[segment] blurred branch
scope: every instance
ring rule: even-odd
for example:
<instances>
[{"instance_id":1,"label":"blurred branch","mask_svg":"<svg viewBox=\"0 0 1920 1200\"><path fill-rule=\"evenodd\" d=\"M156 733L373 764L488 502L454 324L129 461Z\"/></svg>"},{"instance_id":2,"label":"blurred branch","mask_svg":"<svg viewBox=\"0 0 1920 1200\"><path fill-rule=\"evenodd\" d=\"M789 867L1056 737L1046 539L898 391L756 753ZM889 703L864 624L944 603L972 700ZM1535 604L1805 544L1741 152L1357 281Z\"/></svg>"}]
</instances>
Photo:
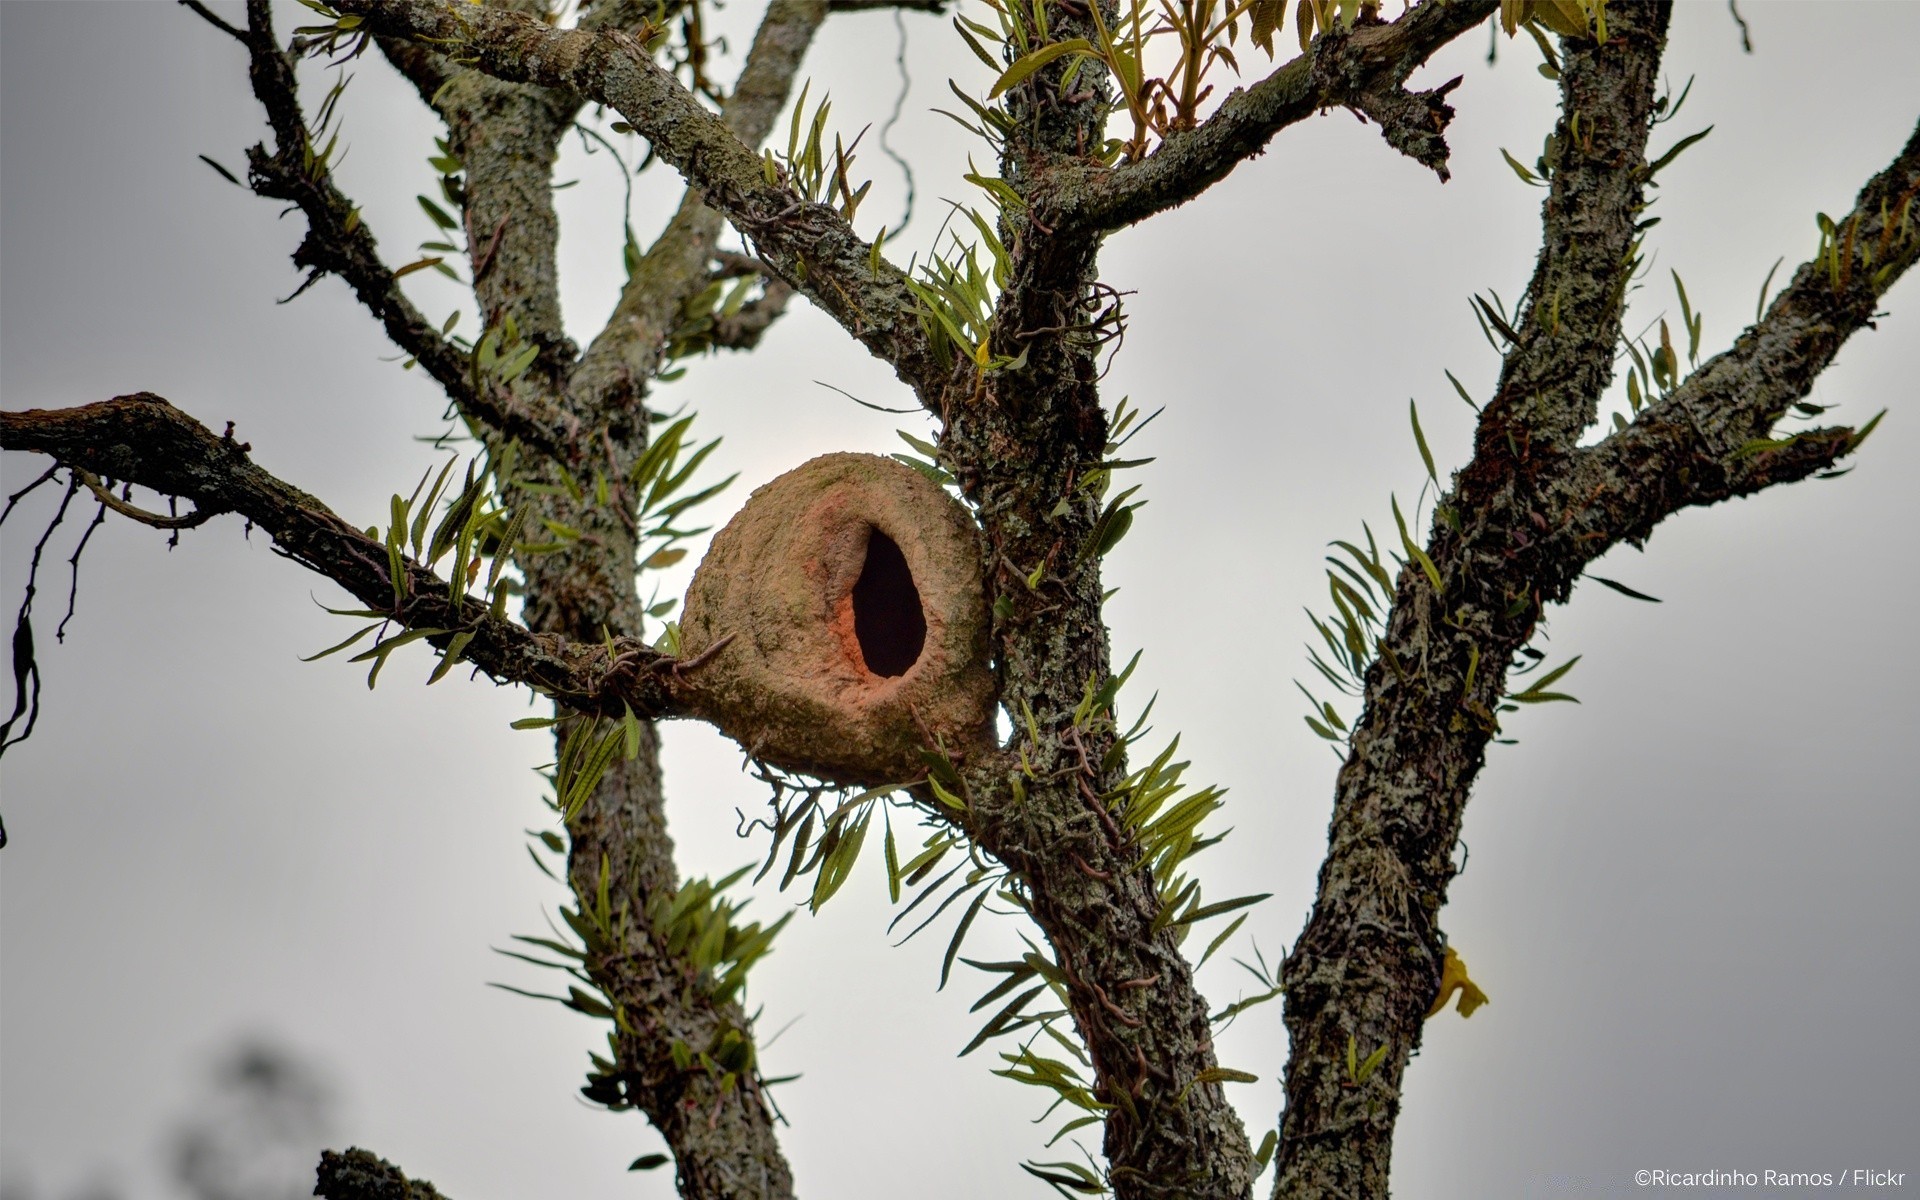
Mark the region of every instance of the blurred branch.
<instances>
[{"instance_id":1,"label":"blurred branch","mask_svg":"<svg viewBox=\"0 0 1920 1200\"><path fill-rule=\"evenodd\" d=\"M344 1152L324 1151L321 1157L314 1194L329 1200L446 1200L430 1183L420 1180L411 1180L397 1167L365 1150L351 1148Z\"/></svg>"}]
</instances>

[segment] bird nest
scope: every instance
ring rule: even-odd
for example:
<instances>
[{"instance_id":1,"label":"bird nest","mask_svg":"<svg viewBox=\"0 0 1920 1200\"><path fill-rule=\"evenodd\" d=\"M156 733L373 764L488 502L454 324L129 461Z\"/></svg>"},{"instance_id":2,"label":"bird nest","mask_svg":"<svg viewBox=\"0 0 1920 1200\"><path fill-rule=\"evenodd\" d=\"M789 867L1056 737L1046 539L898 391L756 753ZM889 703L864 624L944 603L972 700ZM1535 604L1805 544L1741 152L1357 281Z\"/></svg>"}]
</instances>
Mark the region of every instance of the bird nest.
<instances>
[{"instance_id":1,"label":"bird nest","mask_svg":"<svg viewBox=\"0 0 1920 1200\"><path fill-rule=\"evenodd\" d=\"M816 458L762 486L714 539L689 588L682 619L679 651L684 660L712 653L683 685L688 704L763 762L840 783L903 782L924 772L924 748L958 756L991 738L994 680L989 666L988 623L976 526L964 506L917 471L887 457L836 452Z\"/></svg>"}]
</instances>

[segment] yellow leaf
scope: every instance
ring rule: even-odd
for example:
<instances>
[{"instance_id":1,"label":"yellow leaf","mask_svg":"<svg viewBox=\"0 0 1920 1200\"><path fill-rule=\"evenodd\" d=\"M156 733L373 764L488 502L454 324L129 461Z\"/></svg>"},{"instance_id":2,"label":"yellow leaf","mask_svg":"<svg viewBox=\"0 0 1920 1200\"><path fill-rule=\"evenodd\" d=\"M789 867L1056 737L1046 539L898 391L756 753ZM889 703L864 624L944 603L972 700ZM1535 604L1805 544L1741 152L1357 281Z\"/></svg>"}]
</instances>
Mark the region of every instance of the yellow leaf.
<instances>
[{"instance_id":1,"label":"yellow leaf","mask_svg":"<svg viewBox=\"0 0 1920 1200\"><path fill-rule=\"evenodd\" d=\"M1470 1017L1477 1008L1489 1002L1487 996L1469 977L1465 963L1450 945L1445 952L1441 982L1437 996L1426 1015L1430 1018L1438 1014L1445 1008L1455 992L1459 993L1457 1010L1463 1018Z\"/></svg>"}]
</instances>

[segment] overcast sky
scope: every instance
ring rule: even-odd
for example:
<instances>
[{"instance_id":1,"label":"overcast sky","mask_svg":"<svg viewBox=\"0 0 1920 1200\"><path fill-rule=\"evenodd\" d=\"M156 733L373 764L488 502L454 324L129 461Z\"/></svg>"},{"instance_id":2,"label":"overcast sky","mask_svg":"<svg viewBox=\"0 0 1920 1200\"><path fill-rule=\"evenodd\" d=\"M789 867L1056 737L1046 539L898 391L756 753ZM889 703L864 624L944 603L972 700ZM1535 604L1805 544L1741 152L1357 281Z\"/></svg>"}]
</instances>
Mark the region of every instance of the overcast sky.
<instances>
[{"instance_id":1,"label":"overcast sky","mask_svg":"<svg viewBox=\"0 0 1920 1200\"><path fill-rule=\"evenodd\" d=\"M1550 616L1550 654L1585 656L1565 683L1583 702L1523 711L1492 755L1465 822L1470 861L1442 921L1493 1002L1470 1020L1436 1018L1409 1073L1393 1173L1400 1197L1630 1195L1634 1169L1902 1170L1919 1187L1920 1042L1911 1029L1920 965L1914 514L1920 510L1920 285L1904 281L1812 397L1852 422L1892 409L1853 473L1678 517L1600 570L1665 602L1651 606L1591 585ZM214 1054L248 1033L275 1036L320 1064L340 1098L337 1145L366 1145L463 1200L672 1195L669 1173L621 1173L660 1142L638 1116L589 1109L574 1095L600 1026L484 985L546 981L492 952L561 899L520 847L547 819L531 769L548 757L541 735L509 733L526 695L450 677L426 692L427 654L400 654L371 694L355 666L297 662L347 632L319 607L340 597L225 517L180 539L111 520L88 547L66 644L53 643L77 521L55 537L37 608L46 710L33 740L6 757L0 880L0 1171L12 1191L58 1200L99 1184L140 1200L167 1195L158 1153ZM1209 896L1271 891L1229 951L1281 956L1306 918L1337 760L1301 723L1305 606L1324 607L1323 548L1414 498L1424 473L1405 418L1413 396L1443 474L1466 459L1472 422L1441 370L1486 396L1498 366L1466 309L1472 291L1520 292L1538 244L1537 203L1498 152L1531 161L1552 121L1554 93L1525 38L1488 66L1480 32L1445 52L1421 80L1464 74L1444 187L1342 111L1297 126L1203 199L1111 240L1104 277L1130 294L1131 327L1105 392L1166 413L1136 441L1147 506L1109 563L1115 655L1146 651L1127 700L1158 694L1157 737L1179 732L1196 781L1226 785L1232 838L1200 860ZM301 222L219 179L195 154L233 165L264 130L236 47L170 4L0 3L0 401L10 408L79 404L145 388L252 443L257 462L367 524L430 463L441 402L332 279L285 307ZM1721 3L1680 6L1667 69L1693 96L1654 148L1712 123L1715 132L1665 173L1633 329L1673 310L1671 267L1705 315L1706 354L1748 322L1770 264L1812 254L1816 212L1841 213L1920 117L1920 5L1745 3L1752 57ZM1016 1165L1043 1152L1040 1096L990 1075L985 1052L960 1061L977 980L933 992L945 928L891 949L883 872L869 861L820 917L798 917L752 981L770 1074L803 1073L779 1092L800 1193L821 1200L1047 1194ZM740 482L711 514L724 519L752 487L825 450L889 451L927 420L874 413L811 381L900 407L904 390L825 319L798 304L754 356L700 362L659 401L693 406ZM347 93L345 182L397 264L432 232L412 197L430 188L433 124L412 93L369 59ZM932 109L989 82L938 18L907 18L912 86L893 137L918 173L913 245L928 245L977 145ZM733 830L765 800L729 743L700 726L668 729L669 809L686 874L726 872L764 850ZM612 167L571 143L561 165L563 299L574 336L591 337L619 286L619 186ZM807 63L843 131L885 120L898 86L890 16L833 17ZM1277 1118L1285 1043L1277 1005L1248 1013L1219 1040L1223 1063L1262 1076L1232 1092L1256 1140ZM30 503L5 527L3 607L10 620L48 504ZM862 228L896 224L903 191L874 130L859 161L877 179ZM1252 985L1224 953L1200 977L1216 1005ZM657 228L672 183L663 169L644 176L636 222ZM414 295L437 318L458 299L424 272ZM722 20L740 46L758 6L736 0ZM8 455L8 492L42 467ZM766 888L756 907L769 919L791 902ZM1015 936L1003 920L974 949Z\"/></svg>"}]
</instances>

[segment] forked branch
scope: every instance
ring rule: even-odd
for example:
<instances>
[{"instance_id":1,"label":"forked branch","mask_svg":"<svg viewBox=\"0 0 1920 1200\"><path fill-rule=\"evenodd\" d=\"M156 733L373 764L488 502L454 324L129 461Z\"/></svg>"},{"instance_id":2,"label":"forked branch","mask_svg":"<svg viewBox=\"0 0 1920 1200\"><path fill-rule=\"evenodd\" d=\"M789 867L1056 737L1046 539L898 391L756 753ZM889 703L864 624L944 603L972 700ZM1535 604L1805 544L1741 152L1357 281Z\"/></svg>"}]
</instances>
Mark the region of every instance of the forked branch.
<instances>
[{"instance_id":1,"label":"forked branch","mask_svg":"<svg viewBox=\"0 0 1920 1200\"><path fill-rule=\"evenodd\" d=\"M1453 82L1428 92L1408 93L1403 87L1409 75L1445 44L1488 18L1499 7L1494 0L1426 0L1391 24L1359 24L1349 31L1330 31L1315 39L1310 49L1249 89L1232 93L1211 117L1192 130L1172 134L1142 161L1110 170L1090 164L1062 164L1053 171L1037 209L1048 227L1098 231L1122 228L1197 197L1244 161L1263 152L1268 142L1283 129L1330 107L1351 107L1377 120L1388 143L1447 178L1444 131L1453 111L1443 100Z\"/></svg>"},{"instance_id":2,"label":"forked branch","mask_svg":"<svg viewBox=\"0 0 1920 1200\"><path fill-rule=\"evenodd\" d=\"M500 79L574 91L613 108L752 242L760 256L784 279L815 302L926 399L937 396L945 376L941 364L921 326L918 306L904 274L857 234L836 210L797 195L766 162L655 61L640 42L623 32L560 31L528 16L492 8L430 0L339 0L338 11L362 19L368 31L434 45L455 58Z\"/></svg>"}]
</instances>

